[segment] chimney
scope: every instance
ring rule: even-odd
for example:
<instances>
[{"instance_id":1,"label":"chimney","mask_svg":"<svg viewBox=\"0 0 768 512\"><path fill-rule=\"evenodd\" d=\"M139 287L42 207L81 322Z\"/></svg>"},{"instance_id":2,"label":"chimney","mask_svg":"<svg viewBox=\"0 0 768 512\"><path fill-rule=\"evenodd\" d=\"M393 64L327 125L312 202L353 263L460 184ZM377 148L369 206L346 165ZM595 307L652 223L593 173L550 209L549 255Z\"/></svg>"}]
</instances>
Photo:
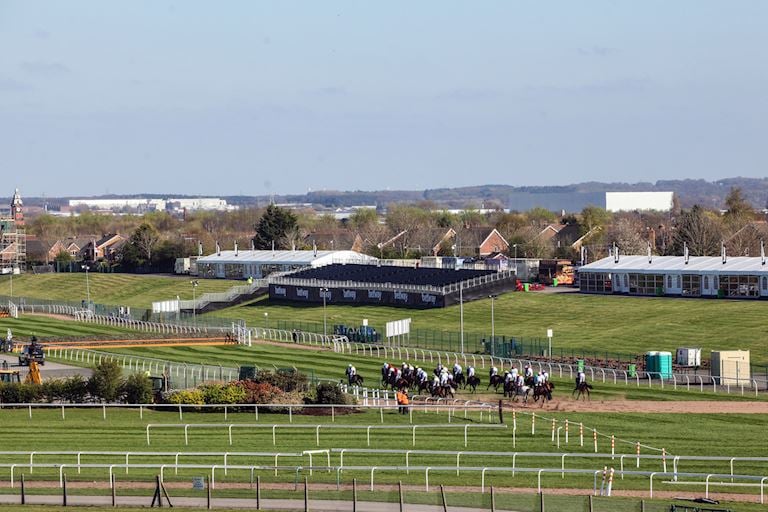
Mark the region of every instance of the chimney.
<instances>
[{"instance_id":1,"label":"chimney","mask_svg":"<svg viewBox=\"0 0 768 512\"><path fill-rule=\"evenodd\" d=\"M766 264L765 249L764 242L762 239L760 243L761 260L761 264L764 265Z\"/></svg>"},{"instance_id":2,"label":"chimney","mask_svg":"<svg viewBox=\"0 0 768 512\"><path fill-rule=\"evenodd\" d=\"M684 242L684 263L687 265L689 262L689 251L687 246L687 242Z\"/></svg>"},{"instance_id":3,"label":"chimney","mask_svg":"<svg viewBox=\"0 0 768 512\"><path fill-rule=\"evenodd\" d=\"M618 263L619 261L619 250L615 242L614 241L612 250L614 258L614 263Z\"/></svg>"},{"instance_id":4,"label":"chimney","mask_svg":"<svg viewBox=\"0 0 768 512\"><path fill-rule=\"evenodd\" d=\"M218 241L216 241L216 252L218 256L221 256L221 249Z\"/></svg>"},{"instance_id":5,"label":"chimney","mask_svg":"<svg viewBox=\"0 0 768 512\"><path fill-rule=\"evenodd\" d=\"M727 261L726 250L724 243L724 241L721 241L721 248L722 264L726 264Z\"/></svg>"},{"instance_id":6,"label":"chimney","mask_svg":"<svg viewBox=\"0 0 768 512\"><path fill-rule=\"evenodd\" d=\"M651 264L652 262L652 250L650 240L647 245L647 247L648 263Z\"/></svg>"},{"instance_id":7,"label":"chimney","mask_svg":"<svg viewBox=\"0 0 768 512\"><path fill-rule=\"evenodd\" d=\"M239 254L238 247L238 243L236 239L234 242L234 246L235 256L237 257Z\"/></svg>"},{"instance_id":8,"label":"chimney","mask_svg":"<svg viewBox=\"0 0 768 512\"><path fill-rule=\"evenodd\" d=\"M250 244L251 251L255 251L255 243L253 239L251 239Z\"/></svg>"},{"instance_id":9,"label":"chimney","mask_svg":"<svg viewBox=\"0 0 768 512\"><path fill-rule=\"evenodd\" d=\"M198 241L198 256L203 256L203 247L202 242Z\"/></svg>"}]
</instances>

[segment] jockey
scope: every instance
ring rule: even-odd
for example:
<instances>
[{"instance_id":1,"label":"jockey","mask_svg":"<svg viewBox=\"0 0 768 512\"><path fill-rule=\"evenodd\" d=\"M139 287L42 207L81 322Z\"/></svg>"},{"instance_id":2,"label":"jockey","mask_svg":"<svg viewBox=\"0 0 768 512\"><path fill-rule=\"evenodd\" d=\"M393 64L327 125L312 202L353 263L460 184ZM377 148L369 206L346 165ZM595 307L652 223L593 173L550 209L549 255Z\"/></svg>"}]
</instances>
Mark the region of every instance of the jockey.
<instances>
[{"instance_id":1,"label":"jockey","mask_svg":"<svg viewBox=\"0 0 768 512\"><path fill-rule=\"evenodd\" d=\"M533 369L529 366L531 365L526 364L525 367L525 378L527 379L533 377Z\"/></svg>"},{"instance_id":2,"label":"jockey","mask_svg":"<svg viewBox=\"0 0 768 512\"><path fill-rule=\"evenodd\" d=\"M405 362L403 362L401 366L401 367L403 374L406 374L408 369L408 364Z\"/></svg>"},{"instance_id":3,"label":"jockey","mask_svg":"<svg viewBox=\"0 0 768 512\"><path fill-rule=\"evenodd\" d=\"M578 372L577 381L577 385L581 385L586 383L586 375L583 371L579 371L581 372Z\"/></svg>"},{"instance_id":4,"label":"jockey","mask_svg":"<svg viewBox=\"0 0 768 512\"><path fill-rule=\"evenodd\" d=\"M547 371L545 370L544 369L541 373L542 376L545 383L549 381L549 375Z\"/></svg>"},{"instance_id":5,"label":"jockey","mask_svg":"<svg viewBox=\"0 0 768 512\"><path fill-rule=\"evenodd\" d=\"M414 374L415 370L413 366L409 364L408 366L408 370L409 374Z\"/></svg>"},{"instance_id":6,"label":"jockey","mask_svg":"<svg viewBox=\"0 0 768 512\"><path fill-rule=\"evenodd\" d=\"M453 367L453 376L457 376L461 374L462 374L463 370L461 366L458 362L456 362Z\"/></svg>"},{"instance_id":7,"label":"jockey","mask_svg":"<svg viewBox=\"0 0 768 512\"><path fill-rule=\"evenodd\" d=\"M432 385L433 387L437 387L440 386L440 378L436 375L435 375L432 380Z\"/></svg>"},{"instance_id":8,"label":"jockey","mask_svg":"<svg viewBox=\"0 0 768 512\"><path fill-rule=\"evenodd\" d=\"M467 369L467 377L470 378L474 376L475 374L475 369L473 366L469 366Z\"/></svg>"},{"instance_id":9,"label":"jockey","mask_svg":"<svg viewBox=\"0 0 768 512\"><path fill-rule=\"evenodd\" d=\"M383 377L385 377L388 375L389 371L389 367L390 367L389 363L385 362L382 367L381 372Z\"/></svg>"},{"instance_id":10,"label":"jockey","mask_svg":"<svg viewBox=\"0 0 768 512\"><path fill-rule=\"evenodd\" d=\"M427 374L422 368L418 367L416 369L416 375L419 381L419 382L423 382L428 378Z\"/></svg>"},{"instance_id":11,"label":"jockey","mask_svg":"<svg viewBox=\"0 0 768 512\"><path fill-rule=\"evenodd\" d=\"M505 371L504 378L504 380L505 384L513 381L513 377L511 373L509 371Z\"/></svg>"},{"instance_id":12,"label":"jockey","mask_svg":"<svg viewBox=\"0 0 768 512\"><path fill-rule=\"evenodd\" d=\"M446 385L448 381L449 374L445 368L444 368L440 375L439 380L439 384L442 386Z\"/></svg>"},{"instance_id":13,"label":"jockey","mask_svg":"<svg viewBox=\"0 0 768 512\"><path fill-rule=\"evenodd\" d=\"M516 387L521 388L524 386L524 379L522 375L520 374L518 374L515 381L515 385Z\"/></svg>"},{"instance_id":14,"label":"jockey","mask_svg":"<svg viewBox=\"0 0 768 512\"><path fill-rule=\"evenodd\" d=\"M497 375L498 375L498 368L494 366L492 368L491 366L489 373L489 377L492 378Z\"/></svg>"},{"instance_id":15,"label":"jockey","mask_svg":"<svg viewBox=\"0 0 768 512\"><path fill-rule=\"evenodd\" d=\"M518 374L518 372L517 368L514 366L513 365L510 371L510 372L513 376L513 378L516 378Z\"/></svg>"},{"instance_id":16,"label":"jockey","mask_svg":"<svg viewBox=\"0 0 768 512\"><path fill-rule=\"evenodd\" d=\"M535 386L542 386L545 382L545 378L542 371L542 373L540 374L536 374L534 381Z\"/></svg>"},{"instance_id":17,"label":"jockey","mask_svg":"<svg viewBox=\"0 0 768 512\"><path fill-rule=\"evenodd\" d=\"M349 383L350 384L352 384L353 380L356 375L356 368L351 364L349 364L347 369L346 371Z\"/></svg>"},{"instance_id":18,"label":"jockey","mask_svg":"<svg viewBox=\"0 0 768 512\"><path fill-rule=\"evenodd\" d=\"M436 368L436 374L441 374L444 368L442 364L440 363L439 363Z\"/></svg>"}]
</instances>

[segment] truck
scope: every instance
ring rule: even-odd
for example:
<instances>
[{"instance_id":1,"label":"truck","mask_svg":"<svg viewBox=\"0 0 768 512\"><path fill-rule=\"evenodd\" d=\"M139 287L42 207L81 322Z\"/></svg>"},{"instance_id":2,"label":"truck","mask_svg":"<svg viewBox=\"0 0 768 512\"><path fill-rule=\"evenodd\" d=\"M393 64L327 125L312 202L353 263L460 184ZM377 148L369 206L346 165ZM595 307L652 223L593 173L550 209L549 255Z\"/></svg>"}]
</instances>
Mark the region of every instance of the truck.
<instances>
[{"instance_id":1,"label":"truck","mask_svg":"<svg viewBox=\"0 0 768 512\"><path fill-rule=\"evenodd\" d=\"M38 343L36 339L33 339L29 345L25 345L19 355L18 360L18 364L21 366L31 366L31 362L41 365L45 365L45 354L42 345Z\"/></svg>"},{"instance_id":2,"label":"truck","mask_svg":"<svg viewBox=\"0 0 768 512\"><path fill-rule=\"evenodd\" d=\"M572 285L574 282L574 267L571 261L563 259L542 259L539 263L539 269L538 278L539 282L549 285Z\"/></svg>"},{"instance_id":3,"label":"truck","mask_svg":"<svg viewBox=\"0 0 768 512\"><path fill-rule=\"evenodd\" d=\"M197 266L197 262L198 256L193 256L191 257L176 258L174 268L174 273L181 275L198 275Z\"/></svg>"}]
</instances>

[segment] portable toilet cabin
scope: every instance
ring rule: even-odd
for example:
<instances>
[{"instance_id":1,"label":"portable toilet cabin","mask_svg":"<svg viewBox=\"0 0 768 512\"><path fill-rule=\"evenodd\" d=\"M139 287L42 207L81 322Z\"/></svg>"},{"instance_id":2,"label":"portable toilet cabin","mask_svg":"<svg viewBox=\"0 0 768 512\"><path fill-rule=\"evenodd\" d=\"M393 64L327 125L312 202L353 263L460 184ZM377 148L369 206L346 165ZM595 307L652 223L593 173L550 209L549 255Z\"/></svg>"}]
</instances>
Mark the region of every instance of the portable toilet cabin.
<instances>
[{"instance_id":1,"label":"portable toilet cabin","mask_svg":"<svg viewBox=\"0 0 768 512\"><path fill-rule=\"evenodd\" d=\"M720 385L749 386L751 378L750 359L750 351L735 350L731 351L711 351L711 374Z\"/></svg>"},{"instance_id":2,"label":"portable toilet cabin","mask_svg":"<svg viewBox=\"0 0 768 512\"><path fill-rule=\"evenodd\" d=\"M658 371L660 378L664 379L668 379L672 377L673 370L672 363L672 352L658 352L657 356L658 366Z\"/></svg>"},{"instance_id":3,"label":"portable toilet cabin","mask_svg":"<svg viewBox=\"0 0 768 512\"><path fill-rule=\"evenodd\" d=\"M678 348L676 351L676 364L682 366L697 367L701 366L701 348Z\"/></svg>"},{"instance_id":4,"label":"portable toilet cabin","mask_svg":"<svg viewBox=\"0 0 768 512\"><path fill-rule=\"evenodd\" d=\"M659 372L658 359L658 351L651 351L646 353L645 358L645 371L653 377Z\"/></svg>"}]
</instances>

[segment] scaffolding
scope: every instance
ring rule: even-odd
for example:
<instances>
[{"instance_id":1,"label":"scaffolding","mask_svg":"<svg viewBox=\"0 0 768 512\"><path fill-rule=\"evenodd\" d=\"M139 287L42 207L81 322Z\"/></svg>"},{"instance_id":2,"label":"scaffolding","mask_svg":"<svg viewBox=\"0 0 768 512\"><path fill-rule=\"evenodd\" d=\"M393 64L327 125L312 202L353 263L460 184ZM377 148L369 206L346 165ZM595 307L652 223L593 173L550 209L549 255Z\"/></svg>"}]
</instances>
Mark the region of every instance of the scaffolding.
<instances>
[{"instance_id":1,"label":"scaffolding","mask_svg":"<svg viewBox=\"0 0 768 512\"><path fill-rule=\"evenodd\" d=\"M0 265L5 273L6 268L8 272L23 272L26 270L27 258L27 243L25 230L21 229L16 229L15 231L9 232L3 232L0 238Z\"/></svg>"}]
</instances>

